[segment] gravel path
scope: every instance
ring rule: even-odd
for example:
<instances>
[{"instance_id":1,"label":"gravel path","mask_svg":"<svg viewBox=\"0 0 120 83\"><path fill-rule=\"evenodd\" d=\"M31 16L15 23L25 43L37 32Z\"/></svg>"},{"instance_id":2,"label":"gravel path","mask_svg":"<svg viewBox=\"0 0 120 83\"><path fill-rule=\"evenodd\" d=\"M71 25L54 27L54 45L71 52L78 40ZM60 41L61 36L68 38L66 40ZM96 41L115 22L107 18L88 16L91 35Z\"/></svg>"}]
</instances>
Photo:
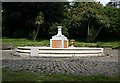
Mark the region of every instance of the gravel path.
<instances>
[{"instance_id":1,"label":"gravel path","mask_svg":"<svg viewBox=\"0 0 120 83\"><path fill-rule=\"evenodd\" d=\"M118 74L118 50L106 49L105 50L105 55L100 57L78 57L62 58L56 58L51 57L47 58L33 57L26 57L14 56L14 50L6 50L2 51L2 68L7 70L7 69L15 72L19 71L23 71L23 70L28 72L37 73L35 74L46 73L50 74L55 73L72 74L79 75L77 74L84 75L90 75L99 74L110 75L114 75Z\"/></svg>"}]
</instances>

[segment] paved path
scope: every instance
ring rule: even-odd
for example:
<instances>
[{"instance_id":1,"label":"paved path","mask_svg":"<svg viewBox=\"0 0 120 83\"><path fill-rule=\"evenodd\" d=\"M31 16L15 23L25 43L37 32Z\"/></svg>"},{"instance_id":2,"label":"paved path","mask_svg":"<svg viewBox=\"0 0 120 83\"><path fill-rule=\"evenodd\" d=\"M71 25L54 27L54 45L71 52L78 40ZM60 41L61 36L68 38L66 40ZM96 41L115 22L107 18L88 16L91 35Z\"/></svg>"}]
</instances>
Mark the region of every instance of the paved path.
<instances>
[{"instance_id":1,"label":"paved path","mask_svg":"<svg viewBox=\"0 0 120 83\"><path fill-rule=\"evenodd\" d=\"M82 74L87 75L101 74L108 75L114 75L118 74L118 50L110 50L106 49L105 52L107 52L107 55L100 57L78 57L62 58L51 58L53 57L45 58L29 57L25 57L13 56L14 51L2 51L3 60L2 61L2 68L7 70L7 69L15 72L19 71L23 71L23 70L28 72L37 73L35 74L46 73L50 74L55 73L72 74L78 75L79 74L84 75Z\"/></svg>"}]
</instances>

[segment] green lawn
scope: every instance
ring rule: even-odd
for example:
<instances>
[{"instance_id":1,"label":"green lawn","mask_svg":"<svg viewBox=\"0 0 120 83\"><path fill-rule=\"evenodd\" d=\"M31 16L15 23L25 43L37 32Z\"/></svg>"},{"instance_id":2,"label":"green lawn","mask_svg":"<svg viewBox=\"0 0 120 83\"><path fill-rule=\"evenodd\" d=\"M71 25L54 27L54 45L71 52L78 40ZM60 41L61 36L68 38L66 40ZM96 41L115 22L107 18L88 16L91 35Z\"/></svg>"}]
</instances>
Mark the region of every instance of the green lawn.
<instances>
[{"instance_id":1,"label":"green lawn","mask_svg":"<svg viewBox=\"0 0 120 83\"><path fill-rule=\"evenodd\" d=\"M50 44L49 40L45 39L37 40L35 41L23 38L19 39L9 38L3 38L2 41L2 43L8 43L12 44L17 47L18 46L49 46ZM79 47L107 47L116 48L120 47L120 41L105 41L103 42L99 41L95 43L88 43L79 41L75 41L75 42L74 46ZM70 47L70 42L69 45Z\"/></svg>"},{"instance_id":2,"label":"green lawn","mask_svg":"<svg viewBox=\"0 0 120 83\"><path fill-rule=\"evenodd\" d=\"M76 41L75 44L75 46L80 47L105 47L116 48L120 47L120 43L119 45L120 41L113 41L105 42L101 42L99 41L95 43L91 43L81 42Z\"/></svg>"},{"instance_id":3,"label":"green lawn","mask_svg":"<svg viewBox=\"0 0 120 83\"><path fill-rule=\"evenodd\" d=\"M23 38L19 39L7 38L3 38L2 41L2 43L7 43L12 44L17 47L18 46L49 46L49 40L35 40L35 41Z\"/></svg>"},{"instance_id":4,"label":"green lawn","mask_svg":"<svg viewBox=\"0 0 120 83\"><path fill-rule=\"evenodd\" d=\"M15 72L8 70L10 71L6 70L3 70L2 75L2 80L5 81L34 81L35 83L49 81L109 81L107 82L112 81L118 81L118 76L111 76L97 75L77 75L67 74L69 75L65 74L67 75L63 74L50 74L52 75L48 74L38 74L30 73L23 71Z\"/></svg>"}]
</instances>

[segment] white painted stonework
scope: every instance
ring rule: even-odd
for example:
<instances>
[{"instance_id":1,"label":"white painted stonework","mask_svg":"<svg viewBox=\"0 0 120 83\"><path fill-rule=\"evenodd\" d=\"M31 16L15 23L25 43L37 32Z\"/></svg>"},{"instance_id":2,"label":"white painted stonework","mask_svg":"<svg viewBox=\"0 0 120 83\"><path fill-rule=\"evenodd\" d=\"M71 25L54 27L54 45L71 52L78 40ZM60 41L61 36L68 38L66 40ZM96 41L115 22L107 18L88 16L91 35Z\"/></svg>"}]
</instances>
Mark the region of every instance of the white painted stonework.
<instances>
[{"instance_id":1,"label":"white painted stonework","mask_svg":"<svg viewBox=\"0 0 120 83\"><path fill-rule=\"evenodd\" d=\"M57 36L63 35L62 34L62 29L61 31L62 26L57 26L58 30Z\"/></svg>"},{"instance_id":2,"label":"white painted stonework","mask_svg":"<svg viewBox=\"0 0 120 83\"><path fill-rule=\"evenodd\" d=\"M31 56L39 56L39 48L35 47L31 47Z\"/></svg>"},{"instance_id":3,"label":"white painted stonework","mask_svg":"<svg viewBox=\"0 0 120 83\"><path fill-rule=\"evenodd\" d=\"M66 38L63 34L62 36L62 26L57 26L58 30L58 31L57 35L53 36L52 35L52 39L50 39L50 46L52 49L52 40L61 40L62 42L61 46L60 47L60 48L64 48L64 40L67 41L67 45L68 45L68 41L67 36Z\"/></svg>"},{"instance_id":4,"label":"white painted stonework","mask_svg":"<svg viewBox=\"0 0 120 83\"><path fill-rule=\"evenodd\" d=\"M50 57L69 57L76 56L74 57L79 56L103 56L104 55L103 52L103 48L96 48L82 47L78 47L70 48L72 47L66 48L57 48L43 47L33 47L35 48L31 47L18 47L17 50L17 54L22 55L23 54L27 56L27 55L34 56L47 57L45 56Z\"/></svg>"}]
</instances>

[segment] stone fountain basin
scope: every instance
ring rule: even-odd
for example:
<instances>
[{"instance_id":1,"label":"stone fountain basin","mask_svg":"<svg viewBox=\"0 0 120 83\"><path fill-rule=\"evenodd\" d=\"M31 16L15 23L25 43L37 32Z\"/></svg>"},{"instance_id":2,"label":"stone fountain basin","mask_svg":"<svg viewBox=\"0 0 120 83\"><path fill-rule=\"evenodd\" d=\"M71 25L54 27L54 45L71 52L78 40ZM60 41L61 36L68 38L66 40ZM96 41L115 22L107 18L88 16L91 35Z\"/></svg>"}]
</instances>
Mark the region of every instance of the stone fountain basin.
<instances>
[{"instance_id":1,"label":"stone fountain basin","mask_svg":"<svg viewBox=\"0 0 120 83\"><path fill-rule=\"evenodd\" d=\"M34 47L26 46L24 47L18 47L16 51L16 54L23 56L23 55L30 56L38 56L45 57L43 56L48 57L46 56L51 57L65 57L80 56L102 56L103 54L103 48L97 48L83 47L75 47L61 48L57 48L43 47Z\"/></svg>"}]
</instances>

